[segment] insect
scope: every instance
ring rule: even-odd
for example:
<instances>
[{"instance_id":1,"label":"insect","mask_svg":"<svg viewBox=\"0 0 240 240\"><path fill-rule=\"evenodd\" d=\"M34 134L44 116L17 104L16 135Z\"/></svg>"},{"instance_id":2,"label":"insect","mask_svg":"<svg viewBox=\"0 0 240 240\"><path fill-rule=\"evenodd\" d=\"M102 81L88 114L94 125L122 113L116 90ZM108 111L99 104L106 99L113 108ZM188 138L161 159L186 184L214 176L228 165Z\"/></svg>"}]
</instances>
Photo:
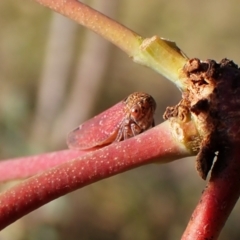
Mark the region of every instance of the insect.
<instances>
[{"instance_id":1,"label":"insect","mask_svg":"<svg viewBox=\"0 0 240 240\"><path fill-rule=\"evenodd\" d=\"M77 128L69 133L67 139L67 144L69 148L77 149L81 150L85 150L107 145L113 142L118 142L129 138L139 134L154 126L155 125L153 116L155 112L156 107L156 103L152 96L148 94L141 92L134 92L122 101L118 103L112 107L89 120L82 124Z\"/></svg>"}]
</instances>

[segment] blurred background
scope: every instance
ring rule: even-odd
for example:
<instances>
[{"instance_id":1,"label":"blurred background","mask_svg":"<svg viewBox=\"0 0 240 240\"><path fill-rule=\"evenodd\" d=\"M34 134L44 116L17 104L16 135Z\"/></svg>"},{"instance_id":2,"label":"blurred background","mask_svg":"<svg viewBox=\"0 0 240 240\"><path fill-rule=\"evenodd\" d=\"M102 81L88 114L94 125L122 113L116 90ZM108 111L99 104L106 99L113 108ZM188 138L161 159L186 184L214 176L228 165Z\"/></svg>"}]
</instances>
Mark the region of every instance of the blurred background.
<instances>
[{"instance_id":1,"label":"blurred background","mask_svg":"<svg viewBox=\"0 0 240 240\"><path fill-rule=\"evenodd\" d=\"M123 52L88 30L32 1L8 1L0 1L0 159L4 159L29 155L58 150L66 148L65 138L67 133L82 122L115 104L134 91L144 91L152 95L157 102L156 123L160 123L166 106L175 105L180 99L180 93L170 82L148 68L135 64ZM159 239L172 240L180 238L205 185L195 171L194 158L187 158L165 165L151 165L142 167L99 182L77 191L50 203L16 222L0 233L0 240L36 240L115 239L123 240L134 239ZM173 40L190 57L197 57L203 60L210 58L218 61L226 57L240 64L239 46L240 38L240 8L237 0L227 1L167 0L140 1L136 0L93 0L85 2L145 37L156 35ZM240 240L239 217L240 206L237 204L222 233L220 239Z\"/></svg>"}]
</instances>

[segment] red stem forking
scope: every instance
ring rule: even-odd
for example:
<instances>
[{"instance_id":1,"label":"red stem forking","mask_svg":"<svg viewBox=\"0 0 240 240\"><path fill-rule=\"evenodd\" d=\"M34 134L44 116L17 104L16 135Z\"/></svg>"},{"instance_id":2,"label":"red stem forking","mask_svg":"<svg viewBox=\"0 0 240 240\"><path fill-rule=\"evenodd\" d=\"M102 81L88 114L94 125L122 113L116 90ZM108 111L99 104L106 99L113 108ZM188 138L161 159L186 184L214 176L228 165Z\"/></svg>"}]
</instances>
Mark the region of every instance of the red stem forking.
<instances>
[{"instance_id":1,"label":"red stem forking","mask_svg":"<svg viewBox=\"0 0 240 240\"><path fill-rule=\"evenodd\" d=\"M218 239L219 234L239 197L240 193L240 179L239 175L240 169L240 164L239 160L240 152L239 145L231 147L231 152L227 151L219 154L217 162L215 164L211 178L206 188L203 193L199 203L195 210L185 231L183 235L182 240L202 240L209 239L214 240Z\"/></svg>"},{"instance_id":2,"label":"red stem forking","mask_svg":"<svg viewBox=\"0 0 240 240\"><path fill-rule=\"evenodd\" d=\"M8 190L0 195L0 229L2 229L23 216L48 202L72 191L97 181L134 168L144 164L150 163L157 158L162 162L172 161L184 157L189 156L190 152L181 144L177 142L172 136L170 129L169 122L165 122L133 138L121 142L115 143L100 149L86 154L74 160L64 163L59 166L49 170L31 178ZM67 152L60 152L59 154L55 153L56 158L61 156L61 153Z\"/></svg>"}]
</instances>

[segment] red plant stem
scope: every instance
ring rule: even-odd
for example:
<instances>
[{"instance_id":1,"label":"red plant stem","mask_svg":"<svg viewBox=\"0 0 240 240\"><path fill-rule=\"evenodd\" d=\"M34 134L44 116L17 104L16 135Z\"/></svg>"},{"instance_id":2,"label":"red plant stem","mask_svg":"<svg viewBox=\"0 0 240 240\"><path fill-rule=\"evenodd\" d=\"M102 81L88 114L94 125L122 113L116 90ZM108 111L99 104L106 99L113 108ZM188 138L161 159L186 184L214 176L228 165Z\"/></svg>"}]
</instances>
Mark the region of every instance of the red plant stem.
<instances>
[{"instance_id":1,"label":"red plant stem","mask_svg":"<svg viewBox=\"0 0 240 240\"><path fill-rule=\"evenodd\" d=\"M211 178L205 189L197 206L191 217L190 221L182 237L182 240L214 240L218 239L219 234L239 197L240 193L240 161L239 163L240 152L239 143L238 146L234 146L227 152L219 154L217 162L215 164Z\"/></svg>"},{"instance_id":2,"label":"red plant stem","mask_svg":"<svg viewBox=\"0 0 240 240\"><path fill-rule=\"evenodd\" d=\"M93 31L102 36L109 41L116 45L129 55L133 56L135 51L139 51L139 46L140 44L137 39L141 39L142 38L131 30L124 26L114 21L101 13L82 3L76 0L65 0L67 1L59 0L54 1L50 0L34 0L37 2L75 21Z\"/></svg>"},{"instance_id":3,"label":"red plant stem","mask_svg":"<svg viewBox=\"0 0 240 240\"><path fill-rule=\"evenodd\" d=\"M40 172L56 166L85 154L87 153L87 152L75 150L64 150L62 151L54 152L41 154L33 156L23 157L12 159L4 160L0 161L0 182L7 181L15 179L20 179L30 177Z\"/></svg>"},{"instance_id":4,"label":"red plant stem","mask_svg":"<svg viewBox=\"0 0 240 240\"><path fill-rule=\"evenodd\" d=\"M23 216L50 201L70 192L102 179L112 176L150 162L159 157L163 161L171 161L185 156L189 156L190 152L181 144L177 143L171 134L169 123L166 122L150 130L133 138L117 143L112 144L108 146L92 152L54 168L26 180L14 187L8 190L0 195L0 229L2 229Z\"/></svg>"},{"instance_id":5,"label":"red plant stem","mask_svg":"<svg viewBox=\"0 0 240 240\"><path fill-rule=\"evenodd\" d=\"M187 58L173 42L154 36L150 38L144 38L128 28L86 5L76 0L54 0L56 1L48 0L34 0L37 2L73 20L98 34L115 45L131 57L133 61L151 68L175 83L181 89L186 87L181 75L181 70L186 63Z\"/></svg>"}]
</instances>

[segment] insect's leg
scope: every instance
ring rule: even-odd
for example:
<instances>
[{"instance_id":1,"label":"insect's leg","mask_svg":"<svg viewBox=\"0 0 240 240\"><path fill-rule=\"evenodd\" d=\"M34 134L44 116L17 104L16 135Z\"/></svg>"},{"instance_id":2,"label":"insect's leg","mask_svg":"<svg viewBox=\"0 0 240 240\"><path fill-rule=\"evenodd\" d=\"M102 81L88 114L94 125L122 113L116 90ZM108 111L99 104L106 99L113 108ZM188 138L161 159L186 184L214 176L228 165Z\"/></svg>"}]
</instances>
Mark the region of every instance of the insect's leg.
<instances>
[{"instance_id":1,"label":"insect's leg","mask_svg":"<svg viewBox=\"0 0 240 240\"><path fill-rule=\"evenodd\" d=\"M119 129L118 135L116 139L118 141L125 140L129 138L130 137L132 136L130 135L129 134L129 130L130 132L129 125L129 121L125 119L126 120L123 120Z\"/></svg>"},{"instance_id":2,"label":"insect's leg","mask_svg":"<svg viewBox=\"0 0 240 240\"><path fill-rule=\"evenodd\" d=\"M135 136L141 133L142 131L142 129L135 123L131 123L130 128L131 126L132 135Z\"/></svg>"},{"instance_id":3,"label":"insect's leg","mask_svg":"<svg viewBox=\"0 0 240 240\"><path fill-rule=\"evenodd\" d=\"M121 140L125 138L123 138L124 134L124 121L122 121L119 127L117 135L115 140L113 141L117 142L121 141Z\"/></svg>"},{"instance_id":4,"label":"insect's leg","mask_svg":"<svg viewBox=\"0 0 240 240\"><path fill-rule=\"evenodd\" d=\"M115 142L118 142L122 140L123 134L123 130L120 128L118 131L117 136L115 140Z\"/></svg>"},{"instance_id":5,"label":"insect's leg","mask_svg":"<svg viewBox=\"0 0 240 240\"><path fill-rule=\"evenodd\" d=\"M124 140L129 138L129 120L128 118L124 118L120 125L117 136L115 141L119 141Z\"/></svg>"},{"instance_id":6,"label":"insect's leg","mask_svg":"<svg viewBox=\"0 0 240 240\"><path fill-rule=\"evenodd\" d=\"M128 136L129 130L129 125L125 124L123 128L123 139L125 140L129 138L129 134Z\"/></svg>"}]
</instances>

